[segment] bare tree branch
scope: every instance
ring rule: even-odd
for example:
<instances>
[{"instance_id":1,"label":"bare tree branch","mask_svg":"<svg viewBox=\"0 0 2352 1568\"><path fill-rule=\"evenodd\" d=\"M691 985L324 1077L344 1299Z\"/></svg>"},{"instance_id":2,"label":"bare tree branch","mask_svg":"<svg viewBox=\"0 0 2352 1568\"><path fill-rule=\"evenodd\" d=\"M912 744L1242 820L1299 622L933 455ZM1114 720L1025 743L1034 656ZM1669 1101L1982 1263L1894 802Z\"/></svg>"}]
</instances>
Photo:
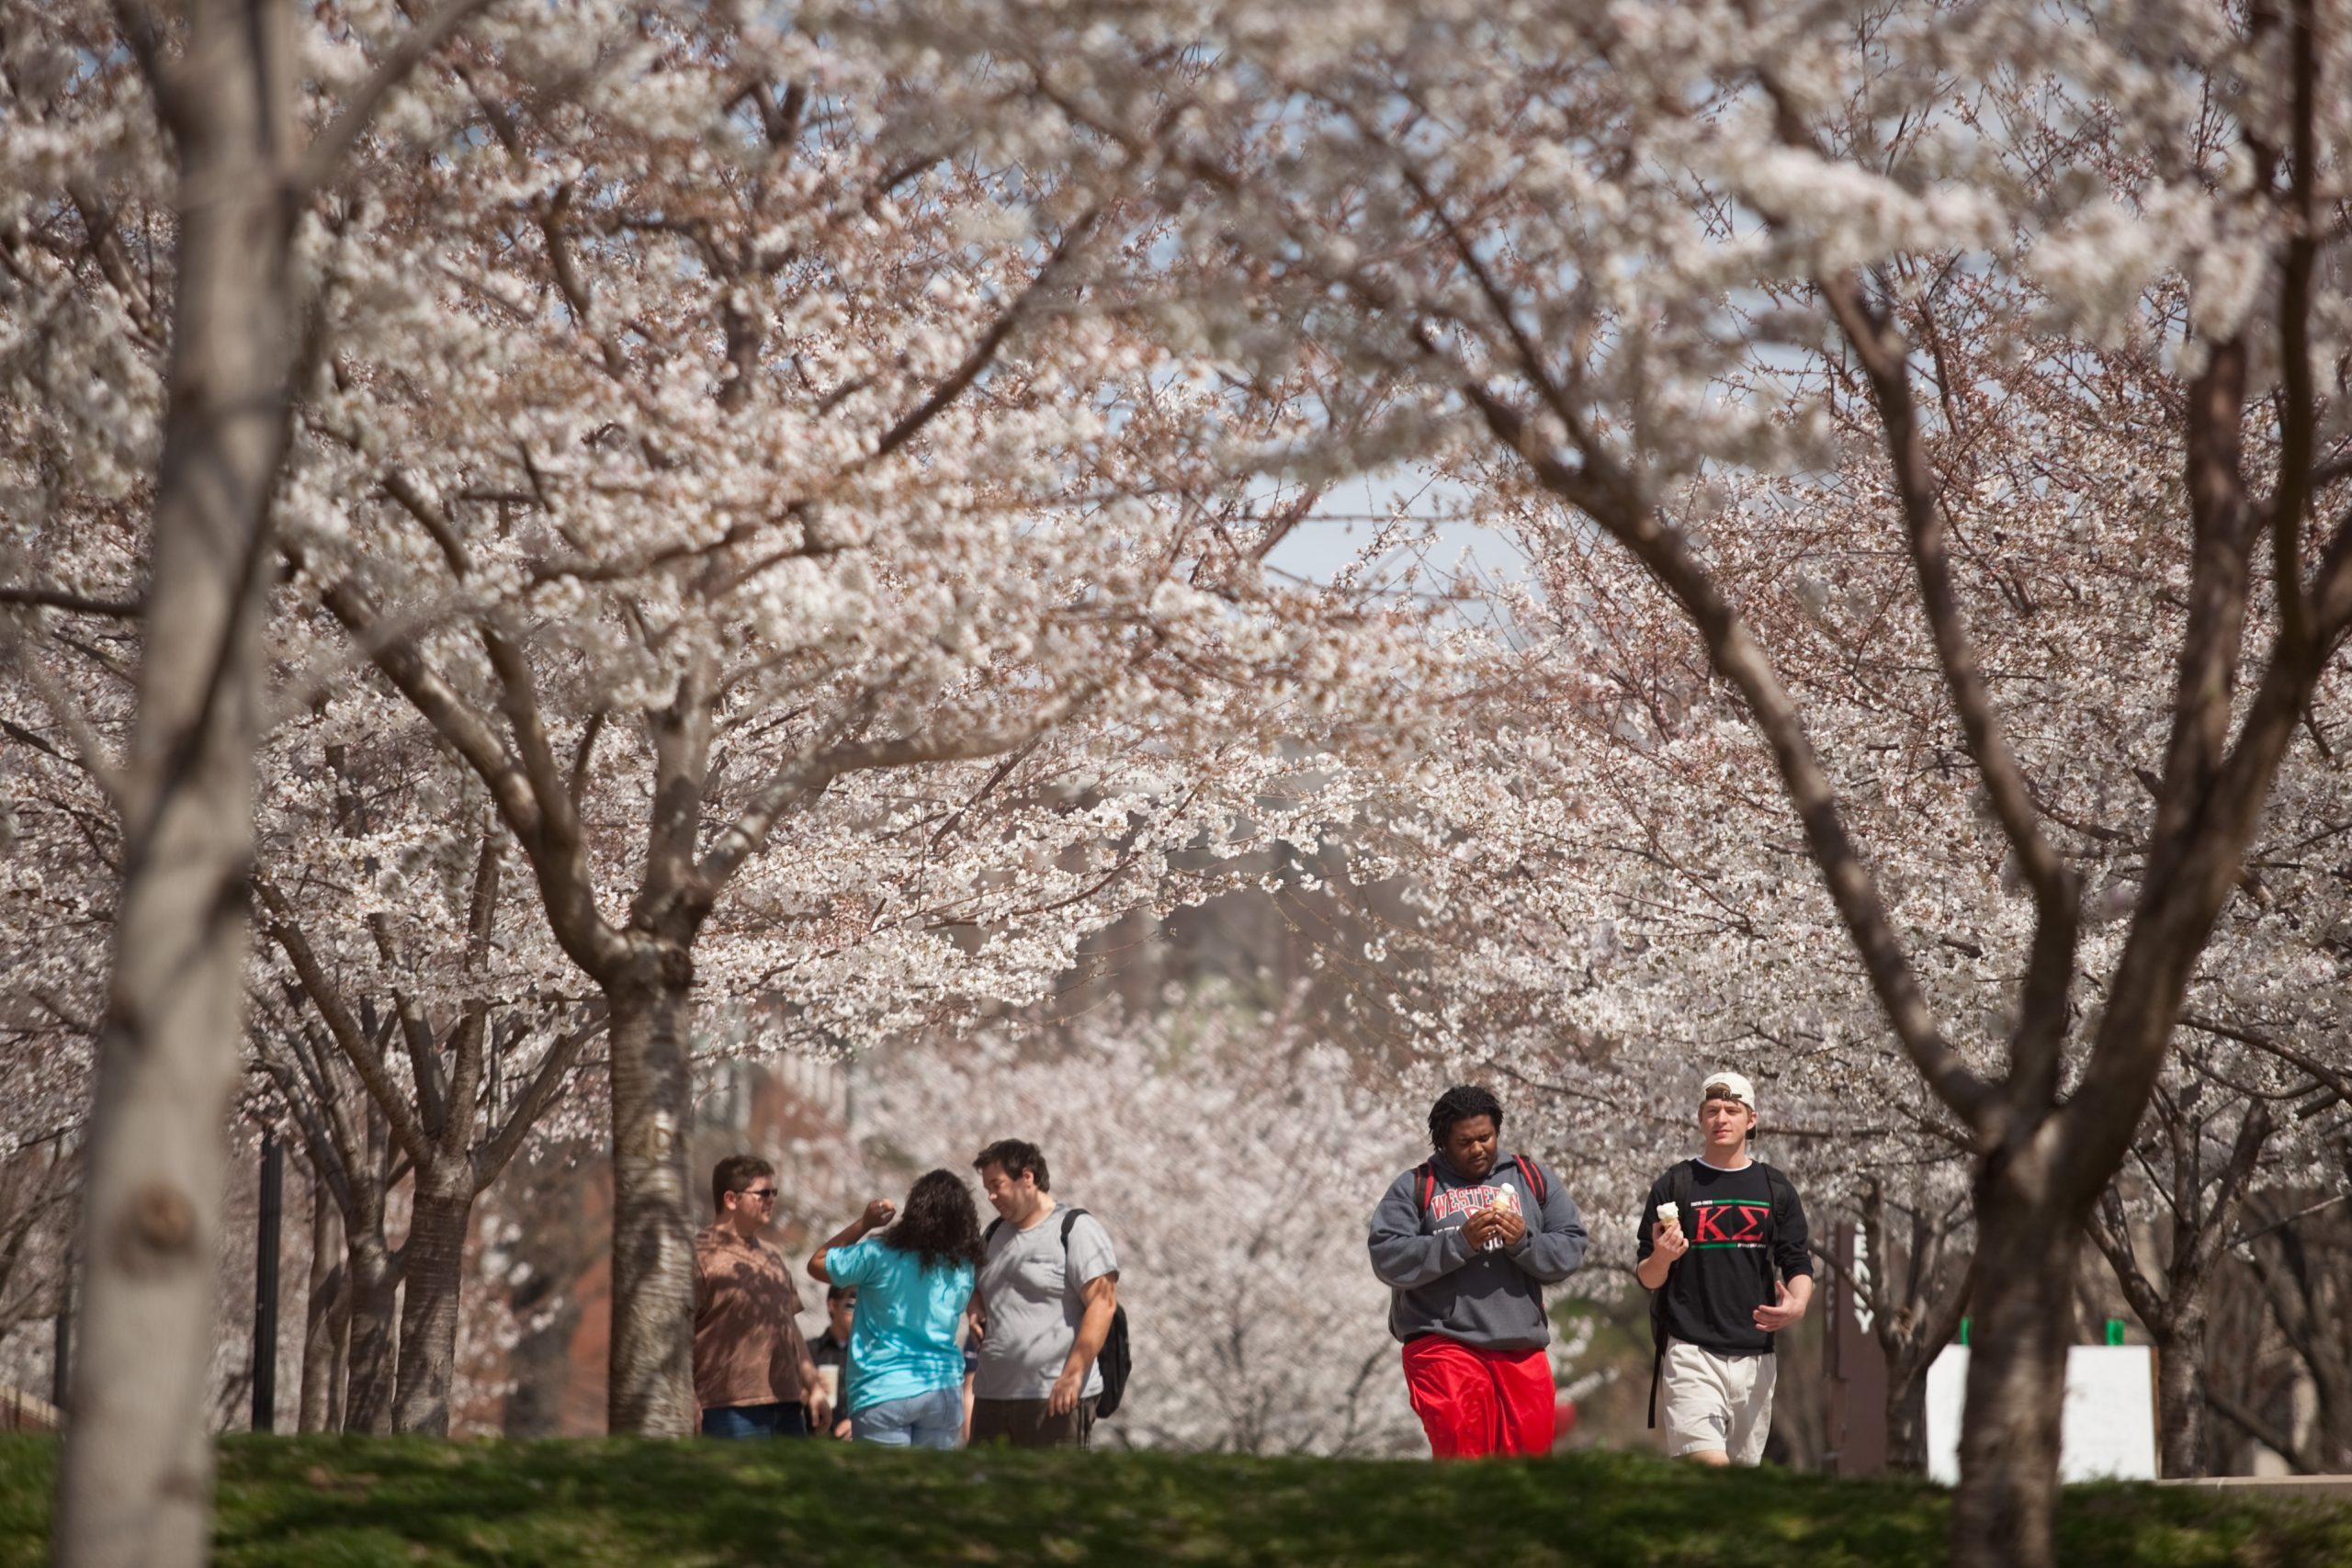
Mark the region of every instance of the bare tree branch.
<instances>
[{"instance_id":1,"label":"bare tree branch","mask_svg":"<svg viewBox=\"0 0 2352 1568\"><path fill-rule=\"evenodd\" d=\"M476 1102L483 1073L489 1029L490 1001L485 992L498 902L501 858L496 824L484 823L469 903L466 965L469 987L456 1035L448 1090L448 1122L441 1139L444 1148L468 1146L477 1117Z\"/></svg>"},{"instance_id":2,"label":"bare tree branch","mask_svg":"<svg viewBox=\"0 0 2352 1568\"><path fill-rule=\"evenodd\" d=\"M560 1037L549 1048L533 1078L510 1112L504 1124L473 1156L477 1194L489 1186L512 1160L541 1114L555 1097L584 1046L606 1029L608 1020L601 1016Z\"/></svg>"},{"instance_id":3,"label":"bare tree branch","mask_svg":"<svg viewBox=\"0 0 2352 1568\"><path fill-rule=\"evenodd\" d=\"M1032 279L979 337L960 365L915 408L908 412L884 434L859 467L880 461L911 440L938 414L954 404L995 358L1001 346L1080 253L1099 217L1099 209L1089 208L1073 221Z\"/></svg>"},{"instance_id":4,"label":"bare tree branch","mask_svg":"<svg viewBox=\"0 0 2352 1568\"><path fill-rule=\"evenodd\" d=\"M1911 384L1907 348L1893 321L1865 299L1858 278L1849 271L1816 283L1871 381L1904 518L1917 581L1954 713L1997 818L2036 897L2041 921L2071 920L2064 910L2078 898L2077 880L2042 832L2031 786L2005 737L1962 614L1946 547L1944 519ZM2071 974L2072 942L2064 955Z\"/></svg>"},{"instance_id":5,"label":"bare tree branch","mask_svg":"<svg viewBox=\"0 0 2352 1568\"><path fill-rule=\"evenodd\" d=\"M1098 687L1089 681L1042 705L1021 724L1009 729L987 728L958 734L904 737L872 742L846 742L824 748L783 766L759 789L735 820L705 854L696 874L701 899L713 900L746 858L759 852L782 812L805 793L811 798L842 773L1002 756L1037 739L1091 698Z\"/></svg>"},{"instance_id":6,"label":"bare tree branch","mask_svg":"<svg viewBox=\"0 0 2352 1568\"><path fill-rule=\"evenodd\" d=\"M2288 1063L2309 1075L2342 1099L2352 1101L2352 1074L2261 1032L2199 1014L2183 1013L2181 1022L2187 1027L2241 1043Z\"/></svg>"},{"instance_id":7,"label":"bare tree branch","mask_svg":"<svg viewBox=\"0 0 2352 1568\"><path fill-rule=\"evenodd\" d=\"M2210 1407L2286 1461L2297 1473L2312 1474L2316 1468L2304 1450L2293 1440L2291 1436L2209 1381L2204 1386L2204 1398Z\"/></svg>"},{"instance_id":8,"label":"bare tree branch","mask_svg":"<svg viewBox=\"0 0 2352 1568\"><path fill-rule=\"evenodd\" d=\"M2312 495L2318 416L2312 373L2310 336L2311 289L2319 244L2314 192L2318 154L2316 132L2318 65L2312 0L2294 0L2290 51L2292 58L2292 164L2290 196L2290 231L2282 262L2278 310L2279 327L2280 421L2278 486L2270 508L2274 586L2280 615L2280 637L2288 645L2300 645L2312 635L2301 570L2301 528Z\"/></svg>"},{"instance_id":9,"label":"bare tree branch","mask_svg":"<svg viewBox=\"0 0 2352 1568\"><path fill-rule=\"evenodd\" d=\"M22 676L64 733L73 749L74 761L87 773L114 808L119 820L126 820L131 803L129 777L91 727L80 705L61 685L35 652L28 647L23 629L14 614L0 615L6 627L4 645L11 654L10 665Z\"/></svg>"},{"instance_id":10,"label":"bare tree branch","mask_svg":"<svg viewBox=\"0 0 2352 1568\"><path fill-rule=\"evenodd\" d=\"M2120 1197L2111 1186L2086 1217L2086 1232L2108 1261L2131 1309L2150 1327L2160 1329L2170 1320L2169 1302L2140 1267Z\"/></svg>"},{"instance_id":11,"label":"bare tree branch","mask_svg":"<svg viewBox=\"0 0 2352 1568\"><path fill-rule=\"evenodd\" d=\"M112 9L126 47L138 65L156 103L159 119L177 136L187 136L192 121L187 93L179 81L171 58L165 54L162 32L154 15L141 0L112 0Z\"/></svg>"},{"instance_id":12,"label":"bare tree branch","mask_svg":"<svg viewBox=\"0 0 2352 1568\"><path fill-rule=\"evenodd\" d=\"M344 1003L340 991L319 961L288 901L266 877L255 877L254 886L267 916L269 933L286 953L311 1004L384 1115L403 1152L421 1165L430 1156L431 1144L406 1099L385 1074L380 1055L369 1048L364 1034Z\"/></svg>"},{"instance_id":13,"label":"bare tree branch","mask_svg":"<svg viewBox=\"0 0 2352 1568\"><path fill-rule=\"evenodd\" d=\"M1811 742L1801 716L1746 624L1690 551L1686 538L1641 500L1598 447L1582 452L1584 468L1571 468L1537 438L1526 418L1445 354L1432 333L1423 331L1422 347L1442 362L1499 442L1521 457L1544 488L1583 512L1630 550L1680 604L1700 633L1715 671L1739 690L1773 755L1815 860L1897 1037L1934 1093L1982 1139L1997 1142L2000 1100L1994 1088L1970 1069L1941 1033L1867 866L1846 829L1838 795ZM1541 375L1541 367L1523 367L1524 374Z\"/></svg>"},{"instance_id":14,"label":"bare tree branch","mask_svg":"<svg viewBox=\"0 0 2352 1568\"><path fill-rule=\"evenodd\" d=\"M418 64L494 0L448 0L430 17L408 28L369 77L353 95L334 121L311 143L291 185L290 205L298 206L327 185L373 118L383 100Z\"/></svg>"},{"instance_id":15,"label":"bare tree branch","mask_svg":"<svg viewBox=\"0 0 2352 1568\"><path fill-rule=\"evenodd\" d=\"M626 943L597 908L592 874L577 834L551 835L537 784L483 716L427 665L412 638L377 637L379 616L356 582L346 579L323 590L321 601L370 653L377 667L484 782L503 820L529 857L558 942L592 976L605 973L626 957ZM541 760L560 795L566 791L549 753Z\"/></svg>"},{"instance_id":16,"label":"bare tree branch","mask_svg":"<svg viewBox=\"0 0 2352 1568\"><path fill-rule=\"evenodd\" d=\"M2186 850L2186 840L2224 754L2244 625L2247 564L2242 427L2247 352L2242 340L2210 345L2208 364L2188 389L2187 468L2193 531L2188 625L2183 638L2175 694L2173 726L2158 793L2157 819L2151 839L2149 888L2158 887Z\"/></svg>"},{"instance_id":17,"label":"bare tree branch","mask_svg":"<svg viewBox=\"0 0 2352 1568\"><path fill-rule=\"evenodd\" d=\"M413 991L397 978L405 965L388 915L379 910L369 915L367 922L390 980L395 1019L411 1064L422 1134L435 1145L445 1138L449 1103L442 1079L437 1039Z\"/></svg>"},{"instance_id":18,"label":"bare tree branch","mask_svg":"<svg viewBox=\"0 0 2352 1568\"><path fill-rule=\"evenodd\" d=\"M63 590L18 585L0 586L0 604L49 608L104 618L136 620L143 614L143 605L138 601L98 599Z\"/></svg>"}]
</instances>

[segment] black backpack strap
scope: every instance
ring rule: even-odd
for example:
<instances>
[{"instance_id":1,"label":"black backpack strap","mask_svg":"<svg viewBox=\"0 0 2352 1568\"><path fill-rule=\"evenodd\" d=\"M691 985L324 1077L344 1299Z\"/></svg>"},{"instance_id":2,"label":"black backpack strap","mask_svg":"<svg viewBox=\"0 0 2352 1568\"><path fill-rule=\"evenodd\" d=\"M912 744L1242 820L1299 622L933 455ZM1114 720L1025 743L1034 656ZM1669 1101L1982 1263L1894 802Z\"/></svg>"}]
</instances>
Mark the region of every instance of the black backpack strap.
<instances>
[{"instance_id":1,"label":"black backpack strap","mask_svg":"<svg viewBox=\"0 0 2352 1568\"><path fill-rule=\"evenodd\" d=\"M1420 1179L1419 1208L1423 1214L1427 1213L1434 1195L1435 1179L1432 1161L1425 1161L1415 1169Z\"/></svg>"},{"instance_id":2,"label":"black backpack strap","mask_svg":"<svg viewBox=\"0 0 2352 1568\"><path fill-rule=\"evenodd\" d=\"M1768 1222L1771 1224L1771 1235L1776 1245L1778 1240L1777 1220L1783 1195L1792 1203L1796 1201L1796 1193L1792 1182L1776 1168L1762 1162L1758 1162L1765 1177L1769 1199L1773 1206Z\"/></svg>"},{"instance_id":3,"label":"black backpack strap","mask_svg":"<svg viewBox=\"0 0 2352 1568\"><path fill-rule=\"evenodd\" d=\"M1103 1393L1100 1397L1109 1402L1114 1413L1126 1376L1125 1365L1125 1305L1115 1307L1113 1325L1095 1363L1102 1377ZM1060 1227L1060 1237L1065 1255L1067 1279L1069 1241L1077 1220L1089 1213L1081 1208L1066 1209ZM1110 1365L1115 1359L1119 1364L1115 1367Z\"/></svg>"},{"instance_id":4,"label":"black backpack strap","mask_svg":"<svg viewBox=\"0 0 2352 1568\"><path fill-rule=\"evenodd\" d=\"M1657 1424L1657 1404L1662 1382L1663 1364L1668 1342L1666 1294L1678 1263L1669 1267L1668 1277L1651 1295L1650 1311L1654 1342L1652 1376L1647 1406L1647 1427L1654 1430ZM1668 1178L1668 1196L1679 1211L1689 1205L1694 1182L1692 1162L1685 1159L1670 1169Z\"/></svg>"},{"instance_id":5,"label":"black backpack strap","mask_svg":"<svg viewBox=\"0 0 2352 1568\"><path fill-rule=\"evenodd\" d=\"M989 1244L1005 1224L1001 1216L989 1222L983 1233L983 1247Z\"/></svg>"}]
</instances>

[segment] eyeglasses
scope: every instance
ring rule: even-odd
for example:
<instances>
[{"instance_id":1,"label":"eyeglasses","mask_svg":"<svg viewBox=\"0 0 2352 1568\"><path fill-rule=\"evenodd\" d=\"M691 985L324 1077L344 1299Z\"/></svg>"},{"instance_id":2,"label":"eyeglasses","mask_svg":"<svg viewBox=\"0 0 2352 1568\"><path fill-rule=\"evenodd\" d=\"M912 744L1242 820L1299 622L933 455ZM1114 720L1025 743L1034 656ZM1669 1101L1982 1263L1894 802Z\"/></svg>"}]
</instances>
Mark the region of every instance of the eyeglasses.
<instances>
[{"instance_id":1,"label":"eyeglasses","mask_svg":"<svg viewBox=\"0 0 2352 1568\"><path fill-rule=\"evenodd\" d=\"M774 1188L765 1189L738 1190L743 1198L765 1201L774 1201L777 1196L777 1190Z\"/></svg>"}]
</instances>

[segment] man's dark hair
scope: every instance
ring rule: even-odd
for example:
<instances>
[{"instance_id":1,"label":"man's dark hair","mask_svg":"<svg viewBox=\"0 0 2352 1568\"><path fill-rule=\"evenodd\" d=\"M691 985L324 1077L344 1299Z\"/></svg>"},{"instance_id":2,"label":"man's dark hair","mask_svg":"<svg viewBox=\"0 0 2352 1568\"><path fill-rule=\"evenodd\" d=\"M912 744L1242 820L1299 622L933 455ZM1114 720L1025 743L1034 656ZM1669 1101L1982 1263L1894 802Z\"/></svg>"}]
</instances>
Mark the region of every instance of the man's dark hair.
<instances>
[{"instance_id":1,"label":"man's dark hair","mask_svg":"<svg viewBox=\"0 0 2352 1568\"><path fill-rule=\"evenodd\" d=\"M854 1285L830 1284L826 1295L828 1305L833 1304L855 1295L857 1288Z\"/></svg>"},{"instance_id":2,"label":"man's dark hair","mask_svg":"<svg viewBox=\"0 0 2352 1568\"><path fill-rule=\"evenodd\" d=\"M1442 1150L1453 1127L1461 1122L1484 1116L1492 1118L1498 1134L1503 1127L1503 1110L1497 1097L1487 1087L1476 1085L1459 1085L1446 1089L1432 1105L1428 1122L1433 1148Z\"/></svg>"},{"instance_id":3,"label":"man's dark hair","mask_svg":"<svg viewBox=\"0 0 2352 1568\"><path fill-rule=\"evenodd\" d=\"M976 1267L983 1260L980 1229L976 1207L966 1182L952 1170L935 1169L916 1179L896 1221L881 1237L884 1244L902 1252L914 1253L925 1269L968 1262Z\"/></svg>"},{"instance_id":4,"label":"man's dark hair","mask_svg":"<svg viewBox=\"0 0 2352 1568\"><path fill-rule=\"evenodd\" d=\"M990 1165L998 1166L1007 1178L1016 1180L1024 1173L1034 1174L1037 1188L1042 1191L1050 1190L1050 1177L1046 1156L1036 1145L1019 1139L1008 1138L996 1141L983 1148L973 1160L973 1169L983 1172Z\"/></svg>"},{"instance_id":5,"label":"man's dark hair","mask_svg":"<svg viewBox=\"0 0 2352 1568\"><path fill-rule=\"evenodd\" d=\"M724 1213L724 1195L730 1191L742 1193L756 1178L775 1178L775 1168L770 1162L751 1154L739 1154L723 1158L715 1166L712 1177L712 1193L715 1212Z\"/></svg>"}]
</instances>

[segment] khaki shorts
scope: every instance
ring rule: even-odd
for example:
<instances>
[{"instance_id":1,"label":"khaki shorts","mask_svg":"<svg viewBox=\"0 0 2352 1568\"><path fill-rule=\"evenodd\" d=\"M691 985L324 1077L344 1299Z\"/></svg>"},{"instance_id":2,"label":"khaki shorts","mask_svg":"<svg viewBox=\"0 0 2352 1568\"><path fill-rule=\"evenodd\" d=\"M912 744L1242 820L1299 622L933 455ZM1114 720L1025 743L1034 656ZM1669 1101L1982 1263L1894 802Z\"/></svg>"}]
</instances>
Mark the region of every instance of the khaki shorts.
<instances>
[{"instance_id":1,"label":"khaki shorts","mask_svg":"<svg viewBox=\"0 0 2352 1568\"><path fill-rule=\"evenodd\" d=\"M1769 1430L1777 1359L1770 1353L1735 1357L1722 1356L1682 1342L1669 1342L1666 1354L1664 1374L1668 1454L1677 1457L1698 1451L1714 1450L1725 1452L1735 1465L1753 1466L1760 1462Z\"/></svg>"}]
</instances>

